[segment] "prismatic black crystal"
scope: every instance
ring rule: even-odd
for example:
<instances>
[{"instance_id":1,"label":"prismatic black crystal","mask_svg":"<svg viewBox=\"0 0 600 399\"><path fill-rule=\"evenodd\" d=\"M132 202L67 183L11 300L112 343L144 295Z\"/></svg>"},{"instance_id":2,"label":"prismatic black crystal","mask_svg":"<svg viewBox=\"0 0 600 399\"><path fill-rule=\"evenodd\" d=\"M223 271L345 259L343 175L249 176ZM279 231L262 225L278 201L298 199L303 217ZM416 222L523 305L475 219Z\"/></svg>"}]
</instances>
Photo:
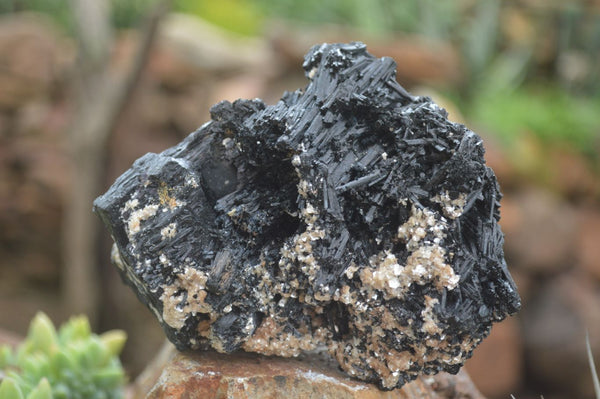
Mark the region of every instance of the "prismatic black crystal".
<instances>
[{"instance_id":1,"label":"prismatic black crystal","mask_svg":"<svg viewBox=\"0 0 600 399\"><path fill-rule=\"evenodd\" d=\"M259 100L222 101L211 109L212 120L187 137L182 143L161 153L142 156L95 203L95 209L114 238L113 259L122 276L157 317L168 337L180 349L212 348L223 353L242 350L271 355L294 356L305 350L327 349L347 373L365 381L377 382L384 390L398 387L422 374L443 370L455 373L490 330L491 324L518 310L521 302L503 257L503 236L498 224L500 194L494 172L484 164L482 140L465 126L448 121L446 112L428 98L412 96L395 81L395 64L392 59L372 57L362 43L317 45L308 52L303 66L310 81L305 89L285 94L278 103L269 107Z\"/></svg>"}]
</instances>

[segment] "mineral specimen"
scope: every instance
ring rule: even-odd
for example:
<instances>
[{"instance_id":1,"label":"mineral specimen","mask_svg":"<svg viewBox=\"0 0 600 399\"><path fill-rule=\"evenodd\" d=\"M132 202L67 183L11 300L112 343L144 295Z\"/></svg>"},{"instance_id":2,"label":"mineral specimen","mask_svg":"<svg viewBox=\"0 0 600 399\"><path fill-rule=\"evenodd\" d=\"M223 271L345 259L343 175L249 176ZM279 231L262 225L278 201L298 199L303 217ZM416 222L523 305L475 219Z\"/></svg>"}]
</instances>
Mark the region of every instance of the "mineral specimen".
<instances>
[{"instance_id":1,"label":"mineral specimen","mask_svg":"<svg viewBox=\"0 0 600 399\"><path fill-rule=\"evenodd\" d=\"M428 98L412 96L395 81L395 61L371 56L362 43L317 45L308 52L303 66L310 81L305 89L285 94L277 104L268 106L258 99L221 102L211 109L212 119L178 145L159 154L147 154L135 162L95 204L95 209L110 231L115 242L112 258L123 278L157 317L168 337L180 350L210 348L227 353L238 350L293 357L304 351L327 349L348 374L392 390L424 373L431 374L441 370L456 373L478 343L488 334L491 324L520 309L520 300L503 258L503 236L498 224L500 192L493 171L484 164L482 140L465 126L448 121L446 112Z\"/></svg>"}]
</instances>

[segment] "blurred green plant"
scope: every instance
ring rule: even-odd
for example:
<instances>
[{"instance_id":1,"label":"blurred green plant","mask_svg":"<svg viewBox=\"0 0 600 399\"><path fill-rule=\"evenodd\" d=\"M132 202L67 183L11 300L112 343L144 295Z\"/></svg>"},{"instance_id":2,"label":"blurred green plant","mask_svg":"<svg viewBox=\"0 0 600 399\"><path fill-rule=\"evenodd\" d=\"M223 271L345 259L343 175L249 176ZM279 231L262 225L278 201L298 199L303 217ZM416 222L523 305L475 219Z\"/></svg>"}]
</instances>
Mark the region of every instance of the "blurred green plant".
<instances>
[{"instance_id":1,"label":"blurred green plant","mask_svg":"<svg viewBox=\"0 0 600 399\"><path fill-rule=\"evenodd\" d=\"M256 35L262 33L261 28L263 24L265 12L257 6L256 1L248 0L175 0L174 6L174 10L185 13L198 16L207 21L233 32L244 35Z\"/></svg>"},{"instance_id":2,"label":"blurred green plant","mask_svg":"<svg viewBox=\"0 0 600 399\"><path fill-rule=\"evenodd\" d=\"M0 0L0 14L27 11L33 11L49 15L56 23L67 31L71 31L71 27L72 29L70 10L68 6L68 0Z\"/></svg>"},{"instance_id":3,"label":"blurred green plant","mask_svg":"<svg viewBox=\"0 0 600 399\"><path fill-rule=\"evenodd\" d=\"M0 14L27 11L32 11L45 14L49 16L62 28L68 33L74 33L72 19L72 14L69 0L0 0ZM118 28L126 28L138 25L138 24L145 14L155 1L153 0L110 0L112 16L111 16L114 26Z\"/></svg>"},{"instance_id":4,"label":"blurred green plant","mask_svg":"<svg viewBox=\"0 0 600 399\"><path fill-rule=\"evenodd\" d=\"M111 0L112 21L116 28L127 28L138 25L141 20L156 2L155 0Z\"/></svg>"},{"instance_id":5,"label":"blurred green plant","mask_svg":"<svg viewBox=\"0 0 600 399\"><path fill-rule=\"evenodd\" d=\"M545 142L567 143L575 147L582 152L594 157L599 144L600 132L600 99L578 98L556 87L548 86L538 87L530 86L508 90L495 90L482 92L470 105L467 112L471 120L497 135L505 144L509 145L525 133L532 134Z\"/></svg>"},{"instance_id":6,"label":"blurred green plant","mask_svg":"<svg viewBox=\"0 0 600 399\"><path fill-rule=\"evenodd\" d=\"M27 337L15 351L7 346L0 347L0 399L115 399L123 397L123 387L126 379L118 356L124 345L127 336L121 330L112 330L99 336L92 333L86 316L73 317L57 331L51 321L45 314L40 312L35 316L30 325Z\"/></svg>"},{"instance_id":7,"label":"blurred green plant","mask_svg":"<svg viewBox=\"0 0 600 399\"><path fill-rule=\"evenodd\" d=\"M447 0L407 0L403 1L389 0L374 0L370 1L356 0L281 0L277 1L265 0L254 0L266 16L295 20L310 24L335 24L351 26L371 34L384 34L396 31L420 33L432 37L446 37L459 21L460 16L458 2Z\"/></svg>"},{"instance_id":8,"label":"blurred green plant","mask_svg":"<svg viewBox=\"0 0 600 399\"><path fill-rule=\"evenodd\" d=\"M173 10L198 16L214 24L236 33L247 35L255 35L260 34L265 12L254 0L175 0ZM68 33L74 34L69 0L0 0L0 14L28 11L43 13L49 16ZM156 0L110 0L112 24L117 28L128 28L137 26Z\"/></svg>"},{"instance_id":9,"label":"blurred green plant","mask_svg":"<svg viewBox=\"0 0 600 399\"><path fill-rule=\"evenodd\" d=\"M440 0L326 0L175 0L173 10L198 16L227 30L246 35L260 35L265 22L272 17L309 24L335 24L349 26L369 34L382 35L397 32L413 33L450 43L461 53L464 79L458 86L446 88L446 95L456 100L467 119L481 123L507 143L518 139L525 130L547 141L558 140L582 149L598 148L600 121L596 111L600 103L600 14L593 12L582 2L548 5L529 5L500 0L466 1ZM0 13L24 10L40 11L50 15L71 33L68 0L0 0ZM111 0L113 24L119 28L135 26L154 0ZM513 28L506 29L516 14L526 26L525 33ZM540 49L547 49L546 61L540 59Z\"/></svg>"},{"instance_id":10,"label":"blurred green plant","mask_svg":"<svg viewBox=\"0 0 600 399\"><path fill-rule=\"evenodd\" d=\"M585 94L580 91L569 89L560 78L559 70L546 77L540 74L541 66L535 64L535 53L544 39L543 33L555 28L558 39L556 45L557 59L571 51L576 41L573 24L574 15L581 17L581 13L573 11L579 6L545 9L549 16L568 21L551 28L529 20L531 30L539 34L510 41L503 37L499 24L505 17L501 0L487 0L476 3L461 29L459 45L467 71L467 78L455 97L466 117L495 135L506 145L510 146L525 135L531 134L547 144L554 143L573 147L597 161L597 151L600 144L600 93L595 93L591 84ZM589 54L596 54L600 48L589 45ZM521 15L526 15L528 10L520 9ZM587 36L596 36L593 30ZM599 16L596 24L600 24Z\"/></svg>"}]
</instances>

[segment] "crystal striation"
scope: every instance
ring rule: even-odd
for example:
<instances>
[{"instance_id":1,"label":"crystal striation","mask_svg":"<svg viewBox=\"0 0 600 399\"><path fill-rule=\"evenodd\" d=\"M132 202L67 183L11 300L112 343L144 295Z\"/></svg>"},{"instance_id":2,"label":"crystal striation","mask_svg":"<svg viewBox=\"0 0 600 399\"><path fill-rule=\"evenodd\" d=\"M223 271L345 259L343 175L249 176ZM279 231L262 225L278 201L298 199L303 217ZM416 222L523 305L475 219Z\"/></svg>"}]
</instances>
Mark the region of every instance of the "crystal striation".
<instances>
[{"instance_id":1,"label":"crystal striation","mask_svg":"<svg viewBox=\"0 0 600 399\"><path fill-rule=\"evenodd\" d=\"M276 105L266 105L259 99L220 103L211 108L211 120L170 150L140 157L93 206L114 238L113 260L123 278L157 317L169 339L181 350L207 348L227 353L239 350L279 356L295 356L305 351L328 350L347 374L392 390L421 375L445 371L456 373L478 343L490 332L491 324L519 310L520 299L503 257L503 235L498 224L500 192L493 171L485 165L482 139L463 125L448 121L446 112L426 97L414 97L395 81L395 61L371 56L362 43L317 45L306 56L303 66L310 81L305 89L287 92Z\"/></svg>"}]
</instances>

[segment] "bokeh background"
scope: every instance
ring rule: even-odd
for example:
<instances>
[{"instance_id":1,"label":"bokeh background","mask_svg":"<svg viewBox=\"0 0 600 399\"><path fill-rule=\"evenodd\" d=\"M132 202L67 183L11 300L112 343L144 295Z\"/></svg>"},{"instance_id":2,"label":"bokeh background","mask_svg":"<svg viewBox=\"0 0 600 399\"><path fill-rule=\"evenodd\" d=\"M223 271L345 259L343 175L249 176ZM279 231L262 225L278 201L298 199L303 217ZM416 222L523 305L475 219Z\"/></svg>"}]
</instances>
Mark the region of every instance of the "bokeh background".
<instances>
[{"instance_id":1,"label":"bokeh background","mask_svg":"<svg viewBox=\"0 0 600 399\"><path fill-rule=\"evenodd\" d=\"M430 96L449 111L450 119L466 124L484 138L487 163L495 170L504 194L501 211L507 261L524 301L520 314L497 325L466 366L476 384L488 398L592 398L593 388L584 339L588 332L593 353L600 356L600 0L495 0L176 0L172 2L149 0L0 0L0 342L23 335L36 310L44 310L58 323L81 311L89 315L97 332L120 327L130 334L122 361L133 379L151 359L165 338L152 316L120 281L109 260L110 238L91 213L91 199L100 194L137 158L149 151L158 152L176 143L209 119L209 107L217 101L259 97L274 104L283 92L306 85L301 66L303 55L314 43L364 41L371 53L396 59L398 81L414 93Z\"/></svg>"}]
</instances>

